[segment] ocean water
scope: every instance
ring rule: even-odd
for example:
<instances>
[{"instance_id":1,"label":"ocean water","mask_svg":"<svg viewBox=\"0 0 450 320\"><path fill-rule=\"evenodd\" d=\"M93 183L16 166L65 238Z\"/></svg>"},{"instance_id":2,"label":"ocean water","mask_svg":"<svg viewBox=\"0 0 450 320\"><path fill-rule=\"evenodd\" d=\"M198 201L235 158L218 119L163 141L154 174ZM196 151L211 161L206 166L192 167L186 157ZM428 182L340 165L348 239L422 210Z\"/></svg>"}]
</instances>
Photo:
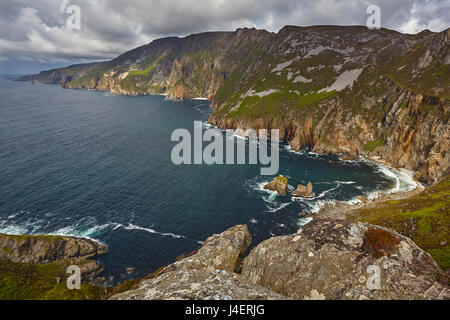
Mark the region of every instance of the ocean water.
<instances>
[{"instance_id":1,"label":"ocean water","mask_svg":"<svg viewBox=\"0 0 450 320\"><path fill-rule=\"evenodd\" d=\"M274 177L260 175L260 167L256 165L174 165L171 161L171 150L176 143L170 141L171 131L183 127L193 132L194 120L206 122L211 112L208 101L166 101L163 96L130 97L113 95L103 92L63 89L57 86L8 81L0 78L0 232L14 234L57 234L90 237L108 245L109 253L97 259L106 266L105 276L115 283L131 278L142 277L171 262L178 256L196 250L207 237L237 224L247 224L253 237L253 246L274 235L294 234L306 221L299 216L300 211L316 212L323 203L338 201L354 202L357 195L375 196L379 193L411 188L413 184L406 174L364 161L342 161L336 156L322 156L307 151L292 152L286 143L280 147L280 172L288 177L291 190L299 183L313 182L316 197L311 199L280 197L261 188ZM132 274L126 274L126 267L136 268Z\"/></svg>"}]
</instances>

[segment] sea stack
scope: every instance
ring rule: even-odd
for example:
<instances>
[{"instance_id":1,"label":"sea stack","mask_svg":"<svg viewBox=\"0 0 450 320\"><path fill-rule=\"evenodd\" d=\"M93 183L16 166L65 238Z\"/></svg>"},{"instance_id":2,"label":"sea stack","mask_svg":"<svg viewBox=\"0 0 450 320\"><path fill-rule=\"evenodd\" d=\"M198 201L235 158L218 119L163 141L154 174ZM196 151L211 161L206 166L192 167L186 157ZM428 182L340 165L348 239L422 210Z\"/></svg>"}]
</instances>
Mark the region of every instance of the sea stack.
<instances>
[{"instance_id":1,"label":"sea stack","mask_svg":"<svg viewBox=\"0 0 450 320\"><path fill-rule=\"evenodd\" d=\"M293 195L296 196L301 197L310 198L315 196L315 193L313 191L313 186L311 182L308 182L306 186L306 187L300 184L298 185L297 189L292 192Z\"/></svg>"},{"instance_id":2,"label":"sea stack","mask_svg":"<svg viewBox=\"0 0 450 320\"><path fill-rule=\"evenodd\" d=\"M288 188L288 178L282 175L281 175L277 177L272 181L264 186L264 189L268 190L275 191L280 195L282 196L286 195Z\"/></svg>"}]
</instances>

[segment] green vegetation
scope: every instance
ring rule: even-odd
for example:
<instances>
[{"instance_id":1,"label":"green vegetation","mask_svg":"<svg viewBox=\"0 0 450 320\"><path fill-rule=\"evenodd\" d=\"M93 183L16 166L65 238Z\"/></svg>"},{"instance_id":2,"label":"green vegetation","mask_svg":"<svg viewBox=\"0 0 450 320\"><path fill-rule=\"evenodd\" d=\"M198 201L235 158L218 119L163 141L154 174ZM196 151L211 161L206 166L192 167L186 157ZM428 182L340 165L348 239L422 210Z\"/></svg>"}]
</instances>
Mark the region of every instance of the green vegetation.
<instances>
[{"instance_id":1,"label":"green vegetation","mask_svg":"<svg viewBox=\"0 0 450 320\"><path fill-rule=\"evenodd\" d=\"M240 104L238 109L229 113L229 116L247 119L253 119L270 117L274 118L281 117L290 111L296 112L299 111L298 116L301 117L305 115L305 111L304 107L311 107L329 98L332 98L336 96L336 91L316 93L312 93L301 96L296 92L284 89L283 91L275 92L263 97L256 96L250 96L243 99ZM308 111L313 110L313 108L308 108Z\"/></svg>"},{"instance_id":2,"label":"green vegetation","mask_svg":"<svg viewBox=\"0 0 450 320\"><path fill-rule=\"evenodd\" d=\"M16 263L6 260L0 260L0 300L102 300L107 299L113 295L130 290L138 288L141 282L155 277L165 268L162 267L152 274L143 279L128 280L116 287L109 287L103 288L82 282L80 290L68 290L66 283L67 278L66 267L72 263L69 261L59 261L52 263L40 265ZM89 260L85 260L77 263L77 265L81 265Z\"/></svg>"},{"instance_id":3,"label":"green vegetation","mask_svg":"<svg viewBox=\"0 0 450 320\"><path fill-rule=\"evenodd\" d=\"M282 175L280 175L274 179L276 181L283 184L287 184L288 182L288 178Z\"/></svg>"},{"instance_id":4,"label":"green vegetation","mask_svg":"<svg viewBox=\"0 0 450 320\"><path fill-rule=\"evenodd\" d=\"M367 208L359 210L355 219L360 221L391 228L404 235L411 238L417 245L429 253L444 270L450 268L450 237L449 233L450 217L450 175L444 181L435 186L431 187L416 195L410 198L401 200L384 202L372 208Z\"/></svg>"},{"instance_id":5,"label":"green vegetation","mask_svg":"<svg viewBox=\"0 0 450 320\"><path fill-rule=\"evenodd\" d=\"M380 138L374 141L370 141L364 145L364 150L371 152L373 152L376 148L381 146L383 145L383 141L381 137Z\"/></svg>"},{"instance_id":6,"label":"green vegetation","mask_svg":"<svg viewBox=\"0 0 450 320\"><path fill-rule=\"evenodd\" d=\"M326 99L334 97L338 94L335 90L330 92L313 93L302 96L296 103L297 107L313 105Z\"/></svg>"},{"instance_id":7,"label":"green vegetation","mask_svg":"<svg viewBox=\"0 0 450 320\"><path fill-rule=\"evenodd\" d=\"M71 290L67 289L66 282L65 266L61 263L54 263L39 265L15 263L5 260L0 260L0 300L27 300L31 299L36 300L72 300L101 299L105 294L105 289L84 283L81 283L81 290Z\"/></svg>"},{"instance_id":8,"label":"green vegetation","mask_svg":"<svg viewBox=\"0 0 450 320\"><path fill-rule=\"evenodd\" d=\"M65 238L63 236L55 235L14 235L4 234L0 233L0 237L5 238L15 239L18 240L37 239L45 240L51 242L49 241L61 240Z\"/></svg>"}]
</instances>

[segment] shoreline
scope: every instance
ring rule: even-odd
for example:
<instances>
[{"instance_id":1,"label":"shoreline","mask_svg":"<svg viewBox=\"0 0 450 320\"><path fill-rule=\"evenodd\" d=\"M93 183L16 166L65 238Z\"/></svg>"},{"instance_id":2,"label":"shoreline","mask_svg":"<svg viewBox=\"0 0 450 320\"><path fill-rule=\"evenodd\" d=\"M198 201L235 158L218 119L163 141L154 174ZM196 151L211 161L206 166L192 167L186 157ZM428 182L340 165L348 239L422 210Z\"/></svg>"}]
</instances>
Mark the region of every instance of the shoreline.
<instances>
[{"instance_id":1,"label":"shoreline","mask_svg":"<svg viewBox=\"0 0 450 320\"><path fill-rule=\"evenodd\" d=\"M370 199L364 196L362 201L359 197L357 203L349 203L337 201L333 203L326 203L316 212L307 215L307 217L316 218L348 219L350 219L355 216L354 212L360 209L374 207L383 202L390 201L400 200L409 198L425 190L427 187L416 181L417 184L415 188L411 190L401 190L393 192L389 192L389 190L382 192L376 197ZM373 162L378 164L387 165L379 162Z\"/></svg>"}]
</instances>

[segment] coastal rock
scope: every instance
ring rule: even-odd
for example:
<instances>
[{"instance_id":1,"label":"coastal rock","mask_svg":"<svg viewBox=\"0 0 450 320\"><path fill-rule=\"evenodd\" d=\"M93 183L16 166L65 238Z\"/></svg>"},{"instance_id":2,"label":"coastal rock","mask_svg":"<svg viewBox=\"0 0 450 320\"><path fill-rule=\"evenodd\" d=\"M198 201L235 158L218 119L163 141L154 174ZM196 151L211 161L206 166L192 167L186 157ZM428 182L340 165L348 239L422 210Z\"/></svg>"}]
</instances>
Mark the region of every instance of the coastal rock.
<instances>
[{"instance_id":1,"label":"coastal rock","mask_svg":"<svg viewBox=\"0 0 450 320\"><path fill-rule=\"evenodd\" d=\"M356 199L362 202L363 203L364 203L368 202L368 198L364 196L360 195L355 197L357 198Z\"/></svg>"},{"instance_id":2,"label":"coastal rock","mask_svg":"<svg viewBox=\"0 0 450 320\"><path fill-rule=\"evenodd\" d=\"M60 260L75 258L82 258L84 259L103 254L107 252L107 247L104 245L90 239L61 236L41 235L32 236L28 235L12 235L0 234L0 260L6 259L16 263L21 263L44 264Z\"/></svg>"},{"instance_id":3,"label":"coastal rock","mask_svg":"<svg viewBox=\"0 0 450 320\"><path fill-rule=\"evenodd\" d=\"M300 229L297 236L288 236L274 237L263 242L255 248L251 252L243 261L242 276L255 284L263 286L281 294L296 299L450 299L450 291L448 285L448 278L436 264L432 258L409 239L388 229L367 224L355 223L345 220L317 219ZM373 270L380 270L380 289L375 289L367 284L374 284Z\"/></svg>"},{"instance_id":4,"label":"coastal rock","mask_svg":"<svg viewBox=\"0 0 450 320\"><path fill-rule=\"evenodd\" d=\"M137 289L132 290L112 296L111 300L135 300L188 299L192 300L203 299L226 300L232 299L245 300L272 299L285 299L287 298L266 288L250 283L234 271L239 268L239 261L241 256L250 244L251 238L246 225L240 225L231 228L221 234L214 235L206 240L201 248L196 253L180 261L173 263L164 269L152 279L144 280Z\"/></svg>"},{"instance_id":5,"label":"coastal rock","mask_svg":"<svg viewBox=\"0 0 450 320\"><path fill-rule=\"evenodd\" d=\"M279 175L281 176L275 178L272 182L269 183L264 186L264 189L268 190L275 191L280 195L282 196L286 195L286 194L288 190L288 179L282 175Z\"/></svg>"},{"instance_id":6,"label":"coastal rock","mask_svg":"<svg viewBox=\"0 0 450 320\"><path fill-rule=\"evenodd\" d=\"M171 272L179 270L206 270L210 271L217 270L224 270L232 273L236 271L240 268L240 259L251 243L251 236L246 225L237 225L220 234L216 234L208 238L203 244L200 249L181 261L178 261L170 265L163 270L162 273Z\"/></svg>"},{"instance_id":7,"label":"coastal rock","mask_svg":"<svg viewBox=\"0 0 450 320\"><path fill-rule=\"evenodd\" d=\"M132 290L112 296L110 300L212 300L283 300L287 298L270 290L250 283L237 274L228 272L224 270L205 271L191 270L181 270L179 271L166 273L153 279L144 281L138 289Z\"/></svg>"},{"instance_id":8,"label":"coastal rock","mask_svg":"<svg viewBox=\"0 0 450 320\"><path fill-rule=\"evenodd\" d=\"M308 182L306 187L300 184L298 186L296 190L292 191L292 195L299 197L306 197L304 198L314 197L315 195L313 191L313 186L311 182Z\"/></svg>"}]
</instances>

